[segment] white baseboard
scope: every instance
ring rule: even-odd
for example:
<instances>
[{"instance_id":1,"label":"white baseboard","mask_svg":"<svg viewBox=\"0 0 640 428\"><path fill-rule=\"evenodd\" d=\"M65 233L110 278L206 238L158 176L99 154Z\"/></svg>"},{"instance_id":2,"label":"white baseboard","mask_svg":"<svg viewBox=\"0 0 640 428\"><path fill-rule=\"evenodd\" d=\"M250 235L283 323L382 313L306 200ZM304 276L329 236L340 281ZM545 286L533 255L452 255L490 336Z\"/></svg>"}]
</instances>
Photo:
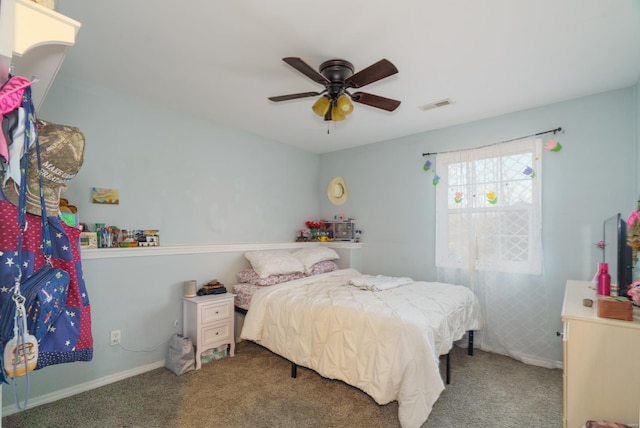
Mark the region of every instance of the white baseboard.
<instances>
[{"instance_id":1,"label":"white baseboard","mask_svg":"<svg viewBox=\"0 0 640 428\"><path fill-rule=\"evenodd\" d=\"M165 366L165 360L161 360L150 364L138 367L101 378L50 393L41 396L30 398L28 409L36 406L52 402L103 386L131 377ZM17 405L15 403L2 408L2 416L7 416L18 412ZM3 387L7 388L11 386L6 385Z\"/></svg>"},{"instance_id":2,"label":"white baseboard","mask_svg":"<svg viewBox=\"0 0 640 428\"><path fill-rule=\"evenodd\" d=\"M497 354L505 355L529 365L532 365L552 369L563 369L563 362L546 359L522 353L514 352L510 353L506 353L502 350L498 350L489 346L483 345L478 347L478 349L488 352L499 353Z\"/></svg>"}]
</instances>

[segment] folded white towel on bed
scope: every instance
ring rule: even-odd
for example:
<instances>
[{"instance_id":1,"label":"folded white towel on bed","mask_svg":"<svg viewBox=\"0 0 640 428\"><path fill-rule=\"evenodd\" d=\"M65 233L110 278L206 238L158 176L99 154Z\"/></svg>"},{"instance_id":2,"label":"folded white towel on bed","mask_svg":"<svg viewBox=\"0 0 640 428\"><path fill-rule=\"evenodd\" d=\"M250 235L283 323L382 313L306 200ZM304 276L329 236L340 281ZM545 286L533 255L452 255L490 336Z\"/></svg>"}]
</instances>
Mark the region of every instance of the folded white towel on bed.
<instances>
[{"instance_id":1,"label":"folded white towel on bed","mask_svg":"<svg viewBox=\"0 0 640 428\"><path fill-rule=\"evenodd\" d=\"M381 291L394 288L411 283L414 279L407 277L393 277L381 275L363 275L351 279L349 283L362 289L373 291Z\"/></svg>"}]
</instances>

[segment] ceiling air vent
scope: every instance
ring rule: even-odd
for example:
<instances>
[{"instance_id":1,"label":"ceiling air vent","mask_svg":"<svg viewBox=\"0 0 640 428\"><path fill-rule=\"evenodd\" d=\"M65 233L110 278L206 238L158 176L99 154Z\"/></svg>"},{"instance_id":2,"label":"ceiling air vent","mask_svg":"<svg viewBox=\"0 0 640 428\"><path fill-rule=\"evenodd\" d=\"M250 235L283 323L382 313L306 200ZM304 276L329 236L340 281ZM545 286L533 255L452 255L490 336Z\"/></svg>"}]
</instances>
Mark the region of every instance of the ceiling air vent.
<instances>
[{"instance_id":1,"label":"ceiling air vent","mask_svg":"<svg viewBox=\"0 0 640 428\"><path fill-rule=\"evenodd\" d=\"M453 104L453 101L449 98L428 104L423 105L418 107L419 109L424 111L442 107L452 104Z\"/></svg>"}]
</instances>

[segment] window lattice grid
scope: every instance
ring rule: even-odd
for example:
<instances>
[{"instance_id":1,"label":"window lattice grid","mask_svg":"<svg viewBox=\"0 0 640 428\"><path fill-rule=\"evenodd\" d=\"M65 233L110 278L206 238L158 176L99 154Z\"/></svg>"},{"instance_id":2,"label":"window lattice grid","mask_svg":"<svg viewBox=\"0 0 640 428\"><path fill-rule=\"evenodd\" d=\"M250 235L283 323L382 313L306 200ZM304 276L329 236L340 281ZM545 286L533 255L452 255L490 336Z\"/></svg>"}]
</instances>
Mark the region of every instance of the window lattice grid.
<instances>
[{"instance_id":1,"label":"window lattice grid","mask_svg":"<svg viewBox=\"0 0 640 428\"><path fill-rule=\"evenodd\" d=\"M447 204L449 209L456 210L462 210L471 208L516 207L531 206L533 196L533 182L530 176L524 175L524 171L532 164L533 153L524 153L474 161L450 163L447 167L447 185L448 191ZM496 195L490 199L489 195Z\"/></svg>"},{"instance_id":2,"label":"window lattice grid","mask_svg":"<svg viewBox=\"0 0 640 428\"><path fill-rule=\"evenodd\" d=\"M477 259L480 266L489 266L499 263L508 262L506 263L528 262L530 258L529 233L529 223L530 213L526 211L517 211L513 210L494 213L474 214L473 226L483 233L476 233L477 238Z\"/></svg>"}]
</instances>

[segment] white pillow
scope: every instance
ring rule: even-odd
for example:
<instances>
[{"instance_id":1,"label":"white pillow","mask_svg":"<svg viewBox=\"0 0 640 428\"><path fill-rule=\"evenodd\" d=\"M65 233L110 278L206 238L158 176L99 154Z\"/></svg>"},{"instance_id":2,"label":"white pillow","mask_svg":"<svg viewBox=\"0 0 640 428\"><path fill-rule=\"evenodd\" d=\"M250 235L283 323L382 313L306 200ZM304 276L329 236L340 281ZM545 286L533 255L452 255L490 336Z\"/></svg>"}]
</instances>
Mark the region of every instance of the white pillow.
<instances>
[{"instance_id":1,"label":"white pillow","mask_svg":"<svg viewBox=\"0 0 640 428\"><path fill-rule=\"evenodd\" d=\"M304 272L310 275L312 266L317 263L324 261L327 261L339 259L339 255L331 248L319 246L319 247L303 248L292 253L295 258L301 262L304 267Z\"/></svg>"},{"instance_id":2,"label":"white pillow","mask_svg":"<svg viewBox=\"0 0 640 428\"><path fill-rule=\"evenodd\" d=\"M272 275L286 274L296 272L304 272L305 268L301 262L290 253L285 251L252 251L245 253L245 257L250 261L252 267L258 274L261 279L267 278Z\"/></svg>"}]
</instances>

